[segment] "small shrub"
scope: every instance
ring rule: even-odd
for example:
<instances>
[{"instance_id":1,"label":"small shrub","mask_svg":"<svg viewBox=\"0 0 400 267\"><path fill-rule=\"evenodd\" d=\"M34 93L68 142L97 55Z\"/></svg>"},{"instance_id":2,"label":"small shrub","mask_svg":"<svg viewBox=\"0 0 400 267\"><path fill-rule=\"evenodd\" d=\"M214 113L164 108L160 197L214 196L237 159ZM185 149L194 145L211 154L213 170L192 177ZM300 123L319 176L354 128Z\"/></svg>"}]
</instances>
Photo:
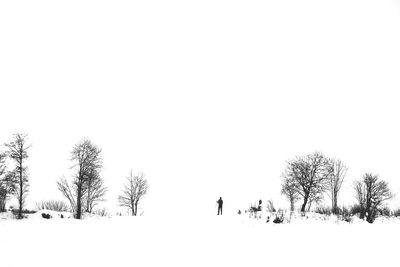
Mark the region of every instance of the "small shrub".
<instances>
[{"instance_id":1,"label":"small shrub","mask_svg":"<svg viewBox=\"0 0 400 267\"><path fill-rule=\"evenodd\" d=\"M93 211L93 214L103 217L109 217L109 214L105 208L101 208L103 209L98 209Z\"/></svg>"},{"instance_id":2,"label":"small shrub","mask_svg":"<svg viewBox=\"0 0 400 267\"><path fill-rule=\"evenodd\" d=\"M274 218L273 223L277 224L282 223L283 223L284 219L283 216L276 215L275 220Z\"/></svg>"},{"instance_id":3,"label":"small shrub","mask_svg":"<svg viewBox=\"0 0 400 267\"><path fill-rule=\"evenodd\" d=\"M397 209L393 211L393 216L398 217L400 217L400 209Z\"/></svg>"},{"instance_id":4,"label":"small shrub","mask_svg":"<svg viewBox=\"0 0 400 267\"><path fill-rule=\"evenodd\" d=\"M356 204L350 207L350 213L353 215L357 214L361 214L363 210L363 209L360 205Z\"/></svg>"},{"instance_id":5,"label":"small shrub","mask_svg":"<svg viewBox=\"0 0 400 267\"><path fill-rule=\"evenodd\" d=\"M69 207L65 202L57 200L50 200L46 201L43 201L36 204L37 209L40 210L45 209L60 212L67 212L69 211Z\"/></svg>"},{"instance_id":6,"label":"small shrub","mask_svg":"<svg viewBox=\"0 0 400 267\"><path fill-rule=\"evenodd\" d=\"M49 214L43 213L41 214L44 219L49 219L53 217Z\"/></svg>"},{"instance_id":7,"label":"small shrub","mask_svg":"<svg viewBox=\"0 0 400 267\"><path fill-rule=\"evenodd\" d=\"M327 207L317 207L315 210L315 212L319 214L326 215L330 216L332 213L331 208Z\"/></svg>"},{"instance_id":8,"label":"small shrub","mask_svg":"<svg viewBox=\"0 0 400 267\"><path fill-rule=\"evenodd\" d=\"M383 207L383 208L379 210L379 214L382 216L390 217L392 212L391 211L388 207Z\"/></svg>"},{"instance_id":9,"label":"small shrub","mask_svg":"<svg viewBox=\"0 0 400 267\"><path fill-rule=\"evenodd\" d=\"M256 207L252 206L249 208L250 213L251 212L257 212L261 210Z\"/></svg>"},{"instance_id":10,"label":"small shrub","mask_svg":"<svg viewBox=\"0 0 400 267\"><path fill-rule=\"evenodd\" d=\"M22 212L22 214L32 214L36 213L36 211L25 209L23 209ZM18 215L19 210L17 209L12 209L11 211L14 215ZM24 216L22 217L27 217L25 216Z\"/></svg>"},{"instance_id":11,"label":"small shrub","mask_svg":"<svg viewBox=\"0 0 400 267\"><path fill-rule=\"evenodd\" d=\"M353 221L352 214L349 208L343 206L342 208L338 208L338 212L337 216L339 220L345 221L351 223Z\"/></svg>"},{"instance_id":12,"label":"small shrub","mask_svg":"<svg viewBox=\"0 0 400 267\"><path fill-rule=\"evenodd\" d=\"M268 212L276 212L276 210L274 206L274 204L272 200L268 200L267 202L266 209Z\"/></svg>"},{"instance_id":13,"label":"small shrub","mask_svg":"<svg viewBox=\"0 0 400 267\"><path fill-rule=\"evenodd\" d=\"M340 208L339 206L337 212L339 213L336 215L347 216L351 216L351 212L350 209L344 206Z\"/></svg>"},{"instance_id":14,"label":"small shrub","mask_svg":"<svg viewBox=\"0 0 400 267\"><path fill-rule=\"evenodd\" d=\"M284 221L284 215L283 210L279 209L281 210L277 210L279 211L277 212L273 221L273 223L280 224L278 223L283 223Z\"/></svg>"}]
</instances>

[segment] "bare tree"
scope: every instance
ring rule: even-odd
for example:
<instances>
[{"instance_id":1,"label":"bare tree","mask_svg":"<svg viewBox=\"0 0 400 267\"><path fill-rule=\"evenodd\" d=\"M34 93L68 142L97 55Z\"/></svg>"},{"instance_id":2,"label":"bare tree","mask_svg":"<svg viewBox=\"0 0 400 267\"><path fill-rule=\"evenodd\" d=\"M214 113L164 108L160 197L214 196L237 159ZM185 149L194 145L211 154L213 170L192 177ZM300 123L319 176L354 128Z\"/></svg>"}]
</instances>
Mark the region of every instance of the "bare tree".
<instances>
[{"instance_id":1,"label":"bare tree","mask_svg":"<svg viewBox=\"0 0 400 267\"><path fill-rule=\"evenodd\" d=\"M310 199L315 201L326 190L329 177L329 161L323 154L318 152L314 152L305 156L297 157L293 160L288 161L283 177L290 180L293 184L293 187L298 194L303 198L303 203L301 207L301 211L303 212L306 210L306 206Z\"/></svg>"},{"instance_id":2,"label":"bare tree","mask_svg":"<svg viewBox=\"0 0 400 267\"><path fill-rule=\"evenodd\" d=\"M0 212L4 212L5 210L6 200L7 190L5 189L5 185L4 178L6 171L6 157L7 157L6 153L0 152Z\"/></svg>"},{"instance_id":3,"label":"bare tree","mask_svg":"<svg viewBox=\"0 0 400 267\"><path fill-rule=\"evenodd\" d=\"M86 205L84 210L89 213L91 213L92 212L94 208L100 201L104 201L104 197L107 191L102 178L97 170L92 170L89 175L88 177L86 194L85 195L85 201Z\"/></svg>"},{"instance_id":4,"label":"bare tree","mask_svg":"<svg viewBox=\"0 0 400 267\"><path fill-rule=\"evenodd\" d=\"M330 172L329 181L329 187L328 194L332 202L332 213L334 214L338 214L338 199L339 193L343 183L345 177L347 173L348 168L341 160L335 159L331 159L330 162L329 167L330 169L329 174Z\"/></svg>"},{"instance_id":5,"label":"bare tree","mask_svg":"<svg viewBox=\"0 0 400 267\"><path fill-rule=\"evenodd\" d=\"M290 209L293 213L295 207L295 203L299 200L299 195L294 184L294 181L288 177L284 177L281 187L281 194L285 196L290 202Z\"/></svg>"},{"instance_id":6,"label":"bare tree","mask_svg":"<svg viewBox=\"0 0 400 267\"><path fill-rule=\"evenodd\" d=\"M0 212L2 212L6 211L6 204L10 197L16 193L17 185L18 180L17 182L15 175L11 172L7 172L4 176L4 177L0 179Z\"/></svg>"},{"instance_id":7,"label":"bare tree","mask_svg":"<svg viewBox=\"0 0 400 267\"><path fill-rule=\"evenodd\" d=\"M62 178L58 181L57 182L57 186L60 191L70 204L71 209L74 215L77 214L76 193L75 195L76 189L69 185L68 181L64 178Z\"/></svg>"},{"instance_id":8,"label":"bare tree","mask_svg":"<svg viewBox=\"0 0 400 267\"><path fill-rule=\"evenodd\" d=\"M118 198L120 206L128 207L131 211L132 217L137 215L138 204L140 200L144 197L148 190L148 185L147 181L142 173L138 175L133 175L132 170L127 178L127 181L123 189L122 194Z\"/></svg>"},{"instance_id":9,"label":"bare tree","mask_svg":"<svg viewBox=\"0 0 400 267\"><path fill-rule=\"evenodd\" d=\"M323 194L318 192L319 191L311 191L311 193L309 197L308 206L306 209L308 211L310 211L313 203L314 204L315 203L316 205L320 204L323 200Z\"/></svg>"},{"instance_id":10,"label":"bare tree","mask_svg":"<svg viewBox=\"0 0 400 267\"><path fill-rule=\"evenodd\" d=\"M30 147L30 145L27 145L27 135L25 134L15 133L12 140L10 143L5 144L8 149L8 154L10 158L14 161L16 165L13 173L18 181L16 185L16 193L18 201L19 206L18 211L18 218L21 219L22 217L22 212L26 197L29 187L29 183L27 173L27 168L25 165L25 161L28 157L28 150Z\"/></svg>"},{"instance_id":11,"label":"bare tree","mask_svg":"<svg viewBox=\"0 0 400 267\"><path fill-rule=\"evenodd\" d=\"M7 154L3 152L0 152L0 178L6 173L7 165L6 167L6 162Z\"/></svg>"},{"instance_id":12,"label":"bare tree","mask_svg":"<svg viewBox=\"0 0 400 267\"><path fill-rule=\"evenodd\" d=\"M95 181L94 174L98 175L102 167L101 149L96 146L89 139L84 139L74 147L72 153L71 160L73 163L74 174L71 187L69 184L64 178L57 182L57 185L62 194L67 198L71 205L71 207L74 212L75 218L81 219L82 212L86 210L85 204L89 203L92 207L100 199L93 196L93 191L87 195L89 188L93 190L93 184L89 186L89 181Z\"/></svg>"},{"instance_id":13,"label":"bare tree","mask_svg":"<svg viewBox=\"0 0 400 267\"><path fill-rule=\"evenodd\" d=\"M266 207L266 211L271 212L276 212L275 206L274 205L273 200L267 200Z\"/></svg>"},{"instance_id":14,"label":"bare tree","mask_svg":"<svg viewBox=\"0 0 400 267\"><path fill-rule=\"evenodd\" d=\"M367 221L372 224L378 212L382 207L383 203L387 200L392 199L393 195L389 189L387 182L378 180L378 175L374 175L369 173L365 173L361 181L356 181L355 184L356 196L359 203L361 209L360 218L363 219L367 216Z\"/></svg>"},{"instance_id":15,"label":"bare tree","mask_svg":"<svg viewBox=\"0 0 400 267\"><path fill-rule=\"evenodd\" d=\"M6 161L7 155L6 153L2 152L0 152L0 212L4 212L6 209L6 203L10 196L15 193L16 187L16 182L17 182L13 173L7 171Z\"/></svg>"}]
</instances>

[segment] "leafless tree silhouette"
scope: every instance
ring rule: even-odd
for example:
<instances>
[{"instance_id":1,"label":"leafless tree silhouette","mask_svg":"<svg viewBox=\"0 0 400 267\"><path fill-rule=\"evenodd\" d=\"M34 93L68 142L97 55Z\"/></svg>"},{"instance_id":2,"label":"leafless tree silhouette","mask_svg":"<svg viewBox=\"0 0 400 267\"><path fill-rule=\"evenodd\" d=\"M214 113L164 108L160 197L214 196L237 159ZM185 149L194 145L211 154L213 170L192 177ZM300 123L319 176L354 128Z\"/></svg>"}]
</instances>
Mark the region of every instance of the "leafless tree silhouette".
<instances>
[{"instance_id":1,"label":"leafless tree silhouette","mask_svg":"<svg viewBox=\"0 0 400 267\"><path fill-rule=\"evenodd\" d=\"M356 196L360 206L361 210L360 214L360 218L362 219L366 218L369 223L373 223L377 214L377 213L382 206L385 201L390 199L394 196L389 189L387 182L378 180L378 175L374 175L370 173L365 173L361 181L356 181L355 184Z\"/></svg>"},{"instance_id":2,"label":"leafless tree silhouette","mask_svg":"<svg viewBox=\"0 0 400 267\"><path fill-rule=\"evenodd\" d=\"M293 211L294 211L296 201L299 200L299 195L296 189L293 179L291 179L288 177L284 177L281 187L281 194L283 194L290 202L290 210Z\"/></svg>"},{"instance_id":3,"label":"leafless tree silhouette","mask_svg":"<svg viewBox=\"0 0 400 267\"><path fill-rule=\"evenodd\" d=\"M6 170L6 157L7 157L6 153L2 152L0 152L0 212L4 212L5 211L6 199L8 197L6 197L8 190L6 190L5 185L5 181L4 181Z\"/></svg>"},{"instance_id":4,"label":"leafless tree silhouette","mask_svg":"<svg viewBox=\"0 0 400 267\"><path fill-rule=\"evenodd\" d=\"M320 204L323 200L323 194L320 192L312 190L311 193L309 197L308 206L306 209L308 211L310 211L313 203L314 204L315 203L316 205Z\"/></svg>"},{"instance_id":5,"label":"leafless tree silhouette","mask_svg":"<svg viewBox=\"0 0 400 267\"><path fill-rule=\"evenodd\" d=\"M323 154L318 152L314 152L305 156L297 157L293 160L288 161L284 174L284 179L289 179L293 184L293 186L296 191L303 199L303 203L301 207L301 211L303 212L306 210L306 206L309 201L315 201L321 197L322 193L326 190L329 177L329 161Z\"/></svg>"},{"instance_id":6,"label":"leafless tree silhouette","mask_svg":"<svg viewBox=\"0 0 400 267\"><path fill-rule=\"evenodd\" d=\"M6 162L7 154L3 152L0 152L0 178L6 173L7 165L6 167Z\"/></svg>"},{"instance_id":7,"label":"leafless tree silhouette","mask_svg":"<svg viewBox=\"0 0 400 267\"><path fill-rule=\"evenodd\" d=\"M335 159L331 159L330 162L329 167L330 169L329 174L330 172L329 181L329 187L328 194L332 202L332 213L334 214L338 214L338 199L339 193L341 188L348 169L348 168L341 160Z\"/></svg>"},{"instance_id":8,"label":"leafless tree silhouette","mask_svg":"<svg viewBox=\"0 0 400 267\"><path fill-rule=\"evenodd\" d=\"M16 184L17 182L13 173L7 171L6 161L7 155L6 153L2 152L0 152L0 212L4 212L6 209L6 203L10 196L15 193L16 188Z\"/></svg>"},{"instance_id":9,"label":"leafless tree silhouette","mask_svg":"<svg viewBox=\"0 0 400 267\"><path fill-rule=\"evenodd\" d=\"M100 201L104 201L104 197L107 191L107 189L104 185L104 181L103 180L99 174L99 172L93 169L88 177L87 186L87 192L85 195L86 204L85 209L86 212L91 213L95 207Z\"/></svg>"},{"instance_id":10,"label":"leafless tree silhouette","mask_svg":"<svg viewBox=\"0 0 400 267\"><path fill-rule=\"evenodd\" d=\"M7 172L1 179L0 177L0 212L2 212L6 211L6 204L10 197L16 193L17 185L18 180L17 182L15 175L11 172Z\"/></svg>"},{"instance_id":11,"label":"leafless tree silhouette","mask_svg":"<svg viewBox=\"0 0 400 267\"><path fill-rule=\"evenodd\" d=\"M28 157L28 150L30 147L30 145L27 145L27 134L15 133L13 137L12 141L6 144L5 144L8 149L7 155L15 162L15 167L12 173L18 181L16 185L16 190L15 190L17 197L19 206L18 211L18 218L21 219L22 217L22 211L24 206L27 193L29 188L29 184L27 172L27 168L25 165L25 161Z\"/></svg>"},{"instance_id":12,"label":"leafless tree silhouette","mask_svg":"<svg viewBox=\"0 0 400 267\"><path fill-rule=\"evenodd\" d=\"M70 204L71 209L74 215L78 214L77 213L76 194L76 188L69 185L68 181L63 177L58 181L57 182L57 186L60 191L68 201Z\"/></svg>"},{"instance_id":13,"label":"leafless tree silhouette","mask_svg":"<svg viewBox=\"0 0 400 267\"><path fill-rule=\"evenodd\" d=\"M148 185L147 181L142 173L138 175L133 175L132 170L127 178L127 181L123 189L122 194L118 198L120 206L128 207L131 211L132 217L137 215L138 204L140 200L144 197L148 190Z\"/></svg>"},{"instance_id":14,"label":"leafless tree silhouette","mask_svg":"<svg viewBox=\"0 0 400 267\"><path fill-rule=\"evenodd\" d=\"M59 189L68 200L70 203L75 215L75 218L80 219L83 211L88 210L88 207L85 207L85 204L92 208L104 196L105 190L99 198L93 185L94 185L94 181L100 179L98 176L102 166L101 149L99 148L88 139L84 139L74 147L72 153L71 160L73 163L72 167L75 173L72 182L72 186L63 178L59 181L57 183ZM90 181L92 184L88 185ZM100 185L102 188L102 181Z\"/></svg>"}]
</instances>

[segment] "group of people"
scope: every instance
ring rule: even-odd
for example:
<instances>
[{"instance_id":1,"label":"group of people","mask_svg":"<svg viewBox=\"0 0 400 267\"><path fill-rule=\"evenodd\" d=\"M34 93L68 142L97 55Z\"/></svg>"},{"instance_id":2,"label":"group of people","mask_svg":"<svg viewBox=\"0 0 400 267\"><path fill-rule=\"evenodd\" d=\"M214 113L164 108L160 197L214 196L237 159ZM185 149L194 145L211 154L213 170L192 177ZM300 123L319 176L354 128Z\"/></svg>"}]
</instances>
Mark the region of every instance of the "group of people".
<instances>
[{"instance_id":1,"label":"group of people","mask_svg":"<svg viewBox=\"0 0 400 267\"><path fill-rule=\"evenodd\" d=\"M219 199L219 200L216 201L218 205L218 211L217 215L222 215L223 201L221 196ZM261 211L262 207L262 200L259 200L259 203L258 208L254 208L257 209L254 211ZM240 209L238 212L239 216L241 213Z\"/></svg>"}]
</instances>

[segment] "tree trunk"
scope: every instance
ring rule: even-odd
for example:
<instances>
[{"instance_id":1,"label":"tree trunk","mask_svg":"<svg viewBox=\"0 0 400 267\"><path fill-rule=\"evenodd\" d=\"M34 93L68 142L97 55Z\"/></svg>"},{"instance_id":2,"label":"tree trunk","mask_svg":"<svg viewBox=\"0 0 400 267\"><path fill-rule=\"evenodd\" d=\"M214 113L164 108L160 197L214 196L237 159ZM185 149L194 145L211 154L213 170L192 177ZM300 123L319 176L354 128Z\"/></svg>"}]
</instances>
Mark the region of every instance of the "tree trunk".
<instances>
[{"instance_id":1,"label":"tree trunk","mask_svg":"<svg viewBox=\"0 0 400 267\"><path fill-rule=\"evenodd\" d=\"M91 183L89 179L88 185L88 189L87 189L88 191L87 195L86 212L91 213L90 206L90 199Z\"/></svg>"},{"instance_id":2,"label":"tree trunk","mask_svg":"<svg viewBox=\"0 0 400 267\"><path fill-rule=\"evenodd\" d=\"M332 200L332 213L336 215L337 215L338 211L337 204L337 196L334 196Z\"/></svg>"},{"instance_id":3,"label":"tree trunk","mask_svg":"<svg viewBox=\"0 0 400 267\"><path fill-rule=\"evenodd\" d=\"M138 203L136 201L135 203L135 217L137 214L137 207Z\"/></svg>"},{"instance_id":4,"label":"tree trunk","mask_svg":"<svg viewBox=\"0 0 400 267\"><path fill-rule=\"evenodd\" d=\"M366 214L365 209L364 207L361 207L360 218L361 219L363 220L365 216L365 212Z\"/></svg>"},{"instance_id":5,"label":"tree trunk","mask_svg":"<svg viewBox=\"0 0 400 267\"><path fill-rule=\"evenodd\" d=\"M135 216L135 203L132 201L131 203L132 215L133 216Z\"/></svg>"},{"instance_id":6,"label":"tree trunk","mask_svg":"<svg viewBox=\"0 0 400 267\"><path fill-rule=\"evenodd\" d=\"M301 208L301 212L305 212L306 207L308 199L308 193L306 196L305 194L304 201Z\"/></svg>"},{"instance_id":7,"label":"tree trunk","mask_svg":"<svg viewBox=\"0 0 400 267\"><path fill-rule=\"evenodd\" d=\"M78 186L77 199L77 206L76 219L81 219L81 210L82 210L81 206L82 190L82 185L79 184Z\"/></svg>"},{"instance_id":8,"label":"tree trunk","mask_svg":"<svg viewBox=\"0 0 400 267\"><path fill-rule=\"evenodd\" d=\"M20 190L19 201L19 205L18 218L21 219L22 219L22 215L23 197L23 178L22 161L22 157L20 157L20 174Z\"/></svg>"},{"instance_id":9,"label":"tree trunk","mask_svg":"<svg viewBox=\"0 0 400 267\"><path fill-rule=\"evenodd\" d=\"M368 213L367 220L367 222L372 223L373 223L374 220L376 215L376 209L372 208L371 207Z\"/></svg>"}]
</instances>

